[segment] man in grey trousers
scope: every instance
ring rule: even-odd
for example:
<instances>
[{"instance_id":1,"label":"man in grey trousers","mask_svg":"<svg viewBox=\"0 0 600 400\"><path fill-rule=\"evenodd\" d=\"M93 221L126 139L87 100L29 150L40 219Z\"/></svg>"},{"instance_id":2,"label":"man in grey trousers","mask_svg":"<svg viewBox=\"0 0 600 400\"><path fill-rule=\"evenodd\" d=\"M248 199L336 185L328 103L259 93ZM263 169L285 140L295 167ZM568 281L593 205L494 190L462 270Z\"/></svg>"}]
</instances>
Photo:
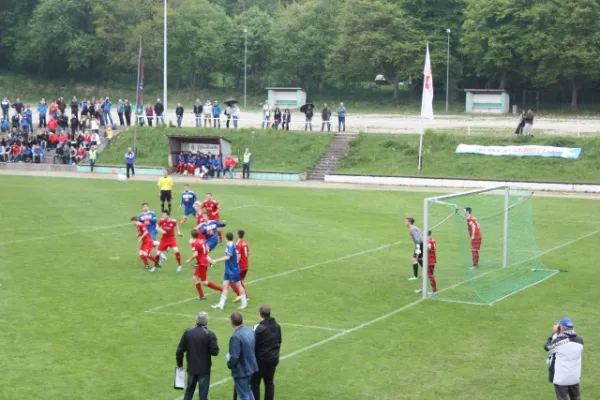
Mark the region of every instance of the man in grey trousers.
<instances>
[{"instance_id":1,"label":"man in grey trousers","mask_svg":"<svg viewBox=\"0 0 600 400\"><path fill-rule=\"evenodd\" d=\"M200 400L207 400L210 384L210 377L212 361L211 358L219 354L219 349L216 335L207 328L208 316L207 312L200 312L197 316L195 326L186 330L181 339L176 352L176 360L178 368L183 368L183 356L186 352L188 377L184 400L192 400L197 384L199 387L199 396Z\"/></svg>"},{"instance_id":2,"label":"man in grey trousers","mask_svg":"<svg viewBox=\"0 0 600 400\"><path fill-rule=\"evenodd\" d=\"M229 349L227 366L231 371L234 382L236 392L239 400L255 400L250 385L252 375L258 371L258 367L255 355L255 335L253 330L243 325L243 315L239 312L233 312L230 318L232 327L234 328L234 332L229 341Z\"/></svg>"}]
</instances>

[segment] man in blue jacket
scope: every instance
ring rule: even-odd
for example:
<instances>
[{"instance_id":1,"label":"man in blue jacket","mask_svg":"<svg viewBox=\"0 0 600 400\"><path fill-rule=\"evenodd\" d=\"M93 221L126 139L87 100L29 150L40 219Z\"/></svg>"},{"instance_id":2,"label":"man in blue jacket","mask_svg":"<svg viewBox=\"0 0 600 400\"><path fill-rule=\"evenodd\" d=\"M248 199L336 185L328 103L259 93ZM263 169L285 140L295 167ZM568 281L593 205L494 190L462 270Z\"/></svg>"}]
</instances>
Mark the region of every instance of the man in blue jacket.
<instances>
[{"instance_id":1,"label":"man in blue jacket","mask_svg":"<svg viewBox=\"0 0 600 400\"><path fill-rule=\"evenodd\" d=\"M105 100L102 105L103 118L104 124L108 125L108 121L110 118L110 127L111 125L112 127L113 123L111 112L112 103L110 102L109 97L106 97Z\"/></svg>"},{"instance_id":2,"label":"man in blue jacket","mask_svg":"<svg viewBox=\"0 0 600 400\"><path fill-rule=\"evenodd\" d=\"M243 315L239 312L232 312L230 319L234 332L229 341L229 352L227 356L227 366L231 371L235 387L239 400L255 400L250 387L250 381L253 374L258 371L258 367L255 355L255 336L254 331L250 328L243 326Z\"/></svg>"},{"instance_id":3,"label":"man in blue jacket","mask_svg":"<svg viewBox=\"0 0 600 400\"><path fill-rule=\"evenodd\" d=\"M216 128L220 128L220 122L221 108L217 101L215 101L212 110L214 124L213 127Z\"/></svg>"},{"instance_id":4,"label":"man in blue jacket","mask_svg":"<svg viewBox=\"0 0 600 400\"><path fill-rule=\"evenodd\" d=\"M45 99L42 98L39 104L38 105L37 110L39 114L39 128L46 128L46 117L48 109Z\"/></svg>"}]
</instances>

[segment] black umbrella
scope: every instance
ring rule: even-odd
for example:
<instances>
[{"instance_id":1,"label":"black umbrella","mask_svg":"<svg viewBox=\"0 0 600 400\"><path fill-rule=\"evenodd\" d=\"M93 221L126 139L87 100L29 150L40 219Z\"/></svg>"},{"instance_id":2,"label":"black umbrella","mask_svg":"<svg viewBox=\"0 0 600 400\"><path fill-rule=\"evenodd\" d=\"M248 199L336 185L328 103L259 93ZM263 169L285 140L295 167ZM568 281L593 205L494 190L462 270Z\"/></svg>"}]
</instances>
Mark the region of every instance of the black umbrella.
<instances>
[{"instance_id":1,"label":"black umbrella","mask_svg":"<svg viewBox=\"0 0 600 400\"><path fill-rule=\"evenodd\" d=\"M305 103L307 104L302 105L300 109L301 112L304 113L306 112L308 108L314 109L314 104L310 103Z\"/></svg>"},{"instance_id":2,"label":"black umbrella","mask_svg":"<svg viewBox=\"0 0 600 400\"><path fill-rule=\"evenodd\" d=\"M239 103L239 101L232 97L230 97L224 101L224 103L230 106L233 104L235 104Z\"/></svg>"}]
</instances>

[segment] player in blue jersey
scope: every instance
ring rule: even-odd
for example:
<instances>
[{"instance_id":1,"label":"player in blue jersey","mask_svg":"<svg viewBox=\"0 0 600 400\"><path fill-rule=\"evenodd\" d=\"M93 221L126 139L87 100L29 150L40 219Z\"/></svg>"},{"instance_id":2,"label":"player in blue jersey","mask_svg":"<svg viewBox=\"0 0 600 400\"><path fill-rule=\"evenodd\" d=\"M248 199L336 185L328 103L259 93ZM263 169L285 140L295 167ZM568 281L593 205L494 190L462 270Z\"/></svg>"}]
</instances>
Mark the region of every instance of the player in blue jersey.
<instances>
[{"instance_id":1,"label":"player in blue jersey","mask_svg":"<svg viewBox=\"0 0 600 400\"><path fill-rule=\"evenodd\" d=\"M194 208L194 204L197 200L197 196L192 190L191 192L189 185L185 184L181 197L180 209L184 205L184 216L180 224L185 224L187 220L188 215L196 215L196 211Z\"/></svg>"},{"instance_id":2,"label":"player in blue jersey","mask_svg":"<svg viewBox=\"0 0 600 400\"><path fill-rule=\"evenodd\" d=\"M234 285L239 291L242 304L240 309L244 309L248 306L246 295L244 288L241 284L240 275L240 268L238 264L238 260L236 247L233 241L233 233L229 232L226 235L227 244L226 242L225 256L215 260L212 263L225 262L224 280L222 287L222 291L219 303L212 306L214 308L223 310L227 299L228 290L230 285Z\"/></svg>"},{"instance_id":3,"label":"player in blue jersey","mask_svg":"<svg viewBox=\"0 0 600 400\"><path fill-rule=\"evenodd\" d=\"M218 228L225 227L228 223L225 221L218 221L210 220L206 211L203 215L204 222L198 225L197 229L204 235L206 239L206 243L210 251L214 250L214 248L219 244Z\"/></svg>"},{"instance_id":4,"label":"player in blue jersey","mask_svg":"<svg viewBox=\"0 0 600 400\"><path fill-rule=\"evenodd\" d=\"M144 223L153 241L155 248L159 243L156 238L157 232L157 225L158 219L153 211L150 211L148 203L142 203L142 212L138 218L139 222ZM161 253L161 259L166 261L168 259Z\"/></svg>"}]
</instances>

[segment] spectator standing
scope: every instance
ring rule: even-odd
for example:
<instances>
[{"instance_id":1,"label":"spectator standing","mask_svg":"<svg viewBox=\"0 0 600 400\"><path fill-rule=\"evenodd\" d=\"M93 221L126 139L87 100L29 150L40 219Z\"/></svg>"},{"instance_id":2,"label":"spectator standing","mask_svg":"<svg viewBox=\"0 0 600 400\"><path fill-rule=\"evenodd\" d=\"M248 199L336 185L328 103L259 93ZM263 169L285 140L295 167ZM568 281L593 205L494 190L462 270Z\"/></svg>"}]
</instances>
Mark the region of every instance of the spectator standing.
<instances>
[{"instance_id":1,"label":"spectator standing","mask_svg":"<svg viewBox=\"0 0 600 400\"><path fill-rule=\"evenodd\" d=\"M110 101L109 97L106 97L104 103L102 104L102 108L104 124L108 126L108 121L110 118L110 127L114 124L111 113L112 104Z\"/></svg>"},{"instance_id":2,"label":"spectator standing","mask_svg":"<svg viewBox=\"0 0 600 400\"><path fill-rule=\"evenodd\" d=\"M152 123L154 110L150 104L148 104L145 111L148 124L149 127L152 127Z\"/></svg>"},{"instance_id":3,"label":"spectator standing","mask_svg":"<svg viewBox=\"0 0 600 400\"><path fill-rule=\"evenodd\" d=\"M213 122L213 127L216 128L220 128L220 116L222 111L220 106L218 103L218 101L214 101L214 104L212 108Z\"/></svg>"},{"instance_id":4,"label":"spectator standing","mask_svg":"<svg viewBox=\"0 0 600 400\"><path fill-rule=\"evenodd\" d=\"M139 104L136 106L136 110L137 122L139 126L143 126L144 124L144 118L145 110L143 104Z\"/></svg>"},{"instance_id":5,"label":"spectator standing","mask_svg":"<svg viewBox=\"0 0 600 400\"><path fill-rule=\"evenodd\" d=\"M207 328L208 320L208 314L205 312L199 312L196 318L196 326L188 329L184 333L177 348L176 355L176 360L177 368L183 369L183 356L186 355L188 378L184 400L192 400L197 384L199 388L199 399L204 400L208 399L212 361L212 357L219 354L218 340L215 334Z\"/></svg>"},{"instance_id":6,"label":"spectator standing","mask_svg":"<svg viewBox=\"0 0 600 400\"><path fill-rule=\"evenodd\" d=\"M313 111L313 107L314 106L310 105L306 107L305 114L305 131L307 131L310 127L310 131L312 131L312 125Z\"/></svg>"},{"instance_id":7,"label":"spectator standing","mask_svg":"<svg viewBox=\"0 0 600 400\"><path fill-rule=\"evenodd\" d=\"M240 110L238 105L236 104L235 103L233 110L233 122L234 128L238 128L238 123L240 115Z\"/></svg>"},{"instance_id":8,"label":"spectator standing","mask_svg":"<svg viewBox=\"0 0 600 400\"><path fill-rule=\"evenodd\" d=\"M20 115L16 113L12 116L11 120L11 124L12 128L17 130L18 132L20 129Z\"/></svg>"},{"instance_id":9,"label":"spectator standing","mask_svg":"<svg viewBox=\"0 0 600 400\"><path fill-rule=\"evenodd\" d=\"M164 106L161 102L160 98L158 98L157 101L154 106L154 113L156 117L156 126L158 126L159 120L164 124Z\"/></svg>"},{"instance_id":10,"label":"spectator standing","mask_svg":"<svg viewBox=\"0 0 600 400\"><path fill-rule=\"evenodd\" d=\"M84 100L80 102L80 106L79 104L80 110L81 119L85 119L83 118L88 115L88 103L87 99L84 98Z\"/></svg>"},{"instance_id":11,"label":"spectator standing","mask_svg":"<svg viewBox=\"0 0 600 400\"><path fill-rule=\"evenodd\" d=\"M23 104L17 96L15 103L13 103L11 107L13 107L14 108L16 113L19 114L21 114L24 108L24 106Z\"/></svg>"},{"instance_id":12,"label":"spectator standing","mask_svg":"<svg viewBox=\"0 0 600 400\"><path fill-rule=\"evenodd\" d=\"M2 119L1 126L1 130L4 134L4 132L8 132L10 128L10 124L8 120L4 119Z\"/></svg>"},{"instance_id":13,"label":"spectator standing","mask_svg":"<svg viewBox=\"0 0 600 400\"><path fill-rule=\"evenodd\" d=\"M282 120L282 115L281 110L277 107L274 112L274 121L273 128L277 130Z\"/></svg>"},{"instance_id":14,"label":"spectator standing","mask_svg":"<svg viewBox=\"0 0 600 400\"><path fill-rule=\"evenodd\" d=\"M544 349L549 352L548 362L549 368L549 381L554 384L555 393L557 400L581 400L580 384L581 378L583 343L583 339L576 334L573 321L569 318L565 317L558 322L553 328L553 333L545 344Z\"/></svg>"},{"instance_id":15,"label":"spectator standing","mask_svg":"<svg viewBox=\"0 0 600 400\"><path fill-rule=\"evenodd\" d=\"M64 114L66 110L66 105L62 96L58 99L57 104L58 108L62 115L63 114Z\"/></svg>"},{"instance_id":16,"label":"spectator standing","mask_svg":"<svg viewBox=\"0 0 600 400\"><path fill-rule=\"evenodd\" d=\"M262 108L263 110L263 114L262 129L264 129L268 128L269 123L270 119L270 111L271 113L269 101L267 100L266 99Z\"/></svg>"},{"instance_id":17,"label":"spectator standing","mask_svg":"<svg viewBox=\"0 0 600 400\"><path fill-rule=\"evenodd\" d=\"M71 109L71 115L77 117L78 117L79 113L79 103L76 97L77 96L74 96L70 105Z\"/></svg>"},{"instance_id":18,"label":"spectator standing","mask_svg":"<svg viewBox=\"0 0 600 400\"><path fill-rule=\"evenodd\" d=\"M193 110L194 110L195 124L196 127L198 128L202 126L202 119L203 105L200 100L201 99L196 99Z\"/></svg>"},{"instance_id":19,"label":"spectator standing","mask_svg":"<svg viewBox=\"0 0 600 400\"><path fill-rule=\"evenodd\" d=\"M33 157L34 163L38 164L41 163L44 158L44 151L39 145L35 145L33 151Z\"/></svg>"},{"instance_id":20,"label":"spectator standing","mask_svg":"<svg viewBox=\"0 0 600 400\"><path fill-rule=\"evenodd\" d=\"M252 162L253 156L252 158L252 153L250 153L249 148L246 148L243 157L243 169L242 178L245 179L249 179L250 171L250 167Z\"/></svg>"},{"instance_id":21,"label":"spectator standing","mask_svg":"<svg viewBox=\"0 0 600 400\"><path fill-rule=\"evenodd\" d=\"M234 328L234 332L229 341L229 349L227 365L231 371L234 382L236 392L240 400L254 400L250 384L250 380L254 373L258 371L255 353L255 335L253 330L243 325L243 315L239 312L233 312L230 317L232 327Z\"/></svg>"},{"instance_id":22,"label":"spectator standing","mask_svg":"<svg viewBox=\"0 0 600 400\"><path fill-rule=\"evenodd\" d=\"M59 115L58 120L58 126L64 131L68 131L69 129L69 120L66 114L63 113Z\"/></svg>"},{"instance_id":23,"label":"spectator standing","mask_svg":"<svg viewBox=\"0 0 600 400\"><path fill-rule=\"evenodd\" d=\"M127 127L130 127L131 123L132 106L129 102L128 99L125 99L124 106L123 105L124 110L125 120Z\"/></svg>"},{"instance_id":24,"label":"spectator standing","mask_svg":"<svg viewBox=\"0 0 600 400\"><path fill-rule=\"evenodd\" d=\"M33 118L33 114L30 106L28 105L24 112L23 119L23 120L26 124L24 126L24 132L28 134L33 133L33 126L32 122Z\"/></svg>"},{"instance_id":25,"label":"spectator standing","mask_svg":"<svg viewBox=\"0 0 600 400\"><path fill-rule=\"evenodd\" d=\"M338 108L337 112L338 116L338 132L342 131L345 132L346 125L345 123L346 113L346 109L343 102L341 102L339 107ZM343 130L342 128L343 125Z\"/></svg>"},{"instance_id":26,"label":"spectator standing","mask_svg":"<svg viewBox=\"0 0 600 400\"><path fill-rule=\"evenodd\" d=\"M118 99L117 108L117 113L119 118L120 126L125 126L124 115L125 108L122 99Z\"/></svg>"},{"instance_id":27,"label":"spectator standing","mask_svg":"<svg viewBox=\"0 0 600 400\"><path fill-rule=\"evenodd\" d=\"M178 128L181 128L182 118L183 120L184 109L181 104L182 103L178 103L177 106L176 110L177 124Z\"/></svg>"},{"instance_id":28,"label":"spectator standing","mask_svg":"<svg viewBox=\"0 0 600 400\"><path fill-rule=\"evenodd\" d=\"M289 131L290 124L291 120L291 114L289 108L286 108L282 116L282 130L286 130Z\"/></svg>"},{"instance_id":29,"label":"spectator standing","mask_svg":"<svg viewBox=\"0 0 600 400\"><path fill-rule=\"evenodd\" d=\"M209 99L207 101L204 106L203 110L204 114L204 126L206 129L206 127L210 128L212 125L212 105Z\"/></svg>"},{"instance_id":30,"label":"spectator standing","mask_svg":"<svg viewBox=\"0 0 600 400\"><path fill-rule=\"evenodd\" d=\"M325 126L327 126L328 132L330 132L331 126L331 124L330 119L332 114L331 109L326 105L328 104L324 104L321 113L322 122L321 131L324 131Z\"/></svg>"},{"instance_id":31,"label":"spectator standing","mask_svg":"<svg viewBox=\"0 0 600 400\"><path fill-rule=\"evenodd\" d=\"M213 164L214 172L216 173L216 177L219 178L220 178L221 174L223 171L223 165L222 154L221 156L220 154L215 156Z\"/></svg>"},{"instance_id":32,"label":"spectator standing","mask_svg":"<svg viewBox=\"0 0 600 400\"><path fill-rule=\"evenodd\" d=\"M75 140L75 135L79 128L80 124L76 114L73 114L70 121L71 125L71 140Z\"/></svg>"},{"instance_id":33,"label":"spectator standing","mask_svg":"<svg viewBox=\"0 0 600 400\"><path fill-rule=\"evenodd\" d=\"M230 123L232 116L233 111L232 107L230 103L228 103L227 105L226 103L225 116L227 117L226 124L226 128L228 128L230 127Z\"/></svg>"},{"instance_id":34,"label":"spectator standing","mask_svg":"<svg viewBox=\"0 0 600 400\"><path fill-rule=\"evenodd\" d=\"M274 400L274 377L279 360L282 340L281 329L279 325L271 315L271 307L267 304L262 304L259 310L260 323L255 328L255 354L258 367L258 371L252 376L251 383L251 388L255 399L260 400L260 388L261 380L264 380L265 388L265 393L264 400Z\"/></svg>"},{"instance_id":35,"label":"spectator standing","mask_svg":"<svg viewBox=\"0 0 600 400\"><path fill-rule=\"evenodd\" d=\"M39 116L39 128L46 128L47 126L46 119L46 115L48 111L48 107L44 98L43 100L43 97L38 105L37 109Z\"/></svg>"},{"instance_id":36,"label":"spectator standing","mask_svg":"<svg viewBox=\"0 0 600 400\"><path fill-rule=\"evenodd\" d=\"M126 167L126 175L129 180L130 176L130 172L132 177L135 177L135 170L134 166L135 162L135 154L132 149L133 148L129 147L128 150L125 155Z\"/></svg>"},{"instance_id":37,"label":"spectator standing","mask_svg":"<svg viewBox=\"0 0 600 400\"><path fill-rule=\"evenodd\" d=\"M90 164L91 173L94 174L94 168L97 158L97 149L95 145L92 145L88 155Z\"/></svg>"},{"instance_id":38,"label":"spectator standing","mask_svg":"<svg viewBox=\"0 0 600 400\"><path fill-rule=\"evenodd\" d=\"M52 118L48 123L47 128L48 128L50 132L55 133L57 132L58 126L58 122L56 118Z\"/></svg>"},{"instance_id":39,"label":"spectator standing","mask_svg":"<svg viewBox=\"0 0 600 400\"><path fill-rule=\"evenodd\" d=\"M534 117L533 113L531 109L529 109L524 119L524 126L523 133L530 136L533 123Z\"/></svg>"},{"instance_id":40,"label":"spectator standing","mask_svg":"<svg viewBox=\"0 0 600 400\"><path fill-rule=\"evenodd\" d=\"M0 102L0 106L2 110L2 118L3 120L7 120L9 119L9 115L10 103L7 97L4 97L1 103Z\"/></svg>"}]
</instances>

